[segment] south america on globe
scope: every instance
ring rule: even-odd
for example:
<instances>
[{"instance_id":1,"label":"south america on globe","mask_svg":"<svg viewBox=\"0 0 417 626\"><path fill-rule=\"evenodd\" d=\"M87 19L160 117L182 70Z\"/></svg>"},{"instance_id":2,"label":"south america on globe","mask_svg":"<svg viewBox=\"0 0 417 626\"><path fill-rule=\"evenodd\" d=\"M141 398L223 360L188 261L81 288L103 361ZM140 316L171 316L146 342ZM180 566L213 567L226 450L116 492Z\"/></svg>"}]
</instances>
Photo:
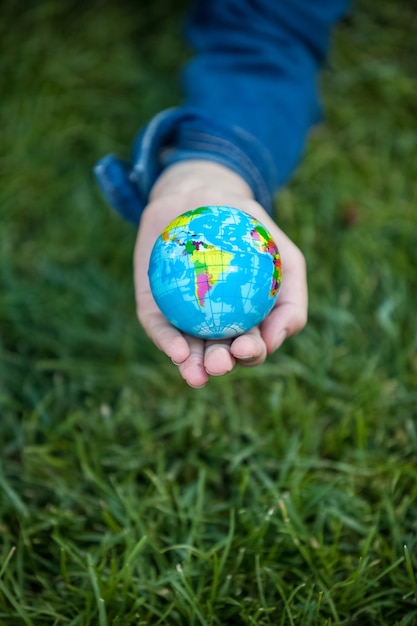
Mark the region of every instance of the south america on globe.
<instances>
[{"instance_id":1,"label":"south america on globe","mask_svg":"<svg viewBox=\"0 0 417 626\"><path fill-rule=\"evenodd\" d=\"M215 205L200 207L184 213L172 221L159 236L152 250L148 272L152 294L159 308L169 322L183 332L206 339L232 338L242 334L261 323L271 310L278 296L282 275L280 254L268 230L254 217L233 207Z\"/></svg>"}]
</instances>

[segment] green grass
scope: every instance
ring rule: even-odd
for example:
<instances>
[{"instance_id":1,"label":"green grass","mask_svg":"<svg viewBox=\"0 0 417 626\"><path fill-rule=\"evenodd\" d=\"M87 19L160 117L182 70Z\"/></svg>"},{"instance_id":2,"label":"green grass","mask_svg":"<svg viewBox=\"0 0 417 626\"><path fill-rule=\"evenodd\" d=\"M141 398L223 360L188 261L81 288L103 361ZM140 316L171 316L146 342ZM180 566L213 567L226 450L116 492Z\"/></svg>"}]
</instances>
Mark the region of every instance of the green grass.
<instances>
[{"instance_id":1,"label":"green grass","mask_svg":"<svg viewBox=\"0 0 417 626\"><path fill-rule=\"evenodd\" d=\"M309 269L310 317L308 327L258 369L237 371L196 391L187 387L170 362L148 342L135 319L130 259L136 233L105 208L90 172L95 161L111 149L125 155L137 130L154 113L179 101L178 72L188 53L180 35L180 17L188 2L125 2L7 2L2 3L0 195L0 626L255 625L412 625L417 623L417 285L416 168L417 156L415 52L416 13L413 3L358 1L351 17L336 30L332 60L322 79L328 124L314 133L300 169L277 199L276 218L306 254Z\"/></svg>"}]
</instances>

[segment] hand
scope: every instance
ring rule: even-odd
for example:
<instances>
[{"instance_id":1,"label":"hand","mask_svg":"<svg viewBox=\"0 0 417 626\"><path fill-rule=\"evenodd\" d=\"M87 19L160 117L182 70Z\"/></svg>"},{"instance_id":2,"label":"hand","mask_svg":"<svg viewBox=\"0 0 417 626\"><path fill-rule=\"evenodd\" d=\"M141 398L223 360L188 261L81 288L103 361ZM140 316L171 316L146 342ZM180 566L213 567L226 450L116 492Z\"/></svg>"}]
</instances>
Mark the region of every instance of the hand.
<instances>
[{"instance_id":1,"label":"hand","mask_svg":"<svg viewBox=\"0 0 417 626\"><path fill-rule=\"evenodd\" d=\"M135 287L138 318L149 337L177 365L182 376L190 386L197 388L204 386L211 376L221 376L231 371L236 365L253 366L263 363L267 355L278 349L285 339L303 328L307 319L307 287L305 261L301 252L295 245L278 227L268 214L253 198L251 190L242 178L227 168L209 161L187 161L173 165L162 174L153 188L149 203L142 216L135 248L134 263ZM153 245L163 229L176 217L183 212L202 206L217 204L232 206L248 213L259 220L271 233L281 254L283 270L283 278L279 297L273 309L261 325L234 339L216 340L205 340L184 334L172 326L159 310L151 293L147 271Z\"/></svg>"}]
</instances>

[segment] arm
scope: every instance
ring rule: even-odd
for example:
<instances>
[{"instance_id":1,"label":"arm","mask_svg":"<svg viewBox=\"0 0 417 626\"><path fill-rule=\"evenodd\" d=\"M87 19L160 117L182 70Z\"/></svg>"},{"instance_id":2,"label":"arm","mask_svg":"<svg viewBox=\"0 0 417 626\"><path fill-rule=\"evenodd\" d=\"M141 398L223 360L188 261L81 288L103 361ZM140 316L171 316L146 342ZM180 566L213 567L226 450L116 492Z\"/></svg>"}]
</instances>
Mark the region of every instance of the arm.
<instances>
[{"instance_id":1,"label":"arm","mask_svg":"<svg viewBox=\"0 0 417 626\"><path fill-rule=\"evenodd\" d=\"M190 16L187 31L189 40L196 53L195 57L186 67L183 75L184 101L182 106L160 112L140 132L134 144L130 163L125 163L112 154L104 158L95 166L97 179L107 201L124 217L137 225L155 182L168 165L183 160L203 159L217 162L238 174L248 183L256 200L271 213L273 195L289 178L300 158L310 128L322 119L318 85L319 72L326 59L332 27L348 8L348 0L199 0Z\"/></svg>"},{"instance_id":2,"label":"arm","mask_svg":"<svg viewBox=\"0 0 417 626\"><path fill-rule=\"evenodd\" d=\"M135 283L139 318L149 336L178 366L183 377L193 386L202 386L211 375L221 375L232 369L237 362L248 365L258 365L289 336L303 327L307 316L307 293L305 264L302 254L271 219L273 193L288 179L300 156L308 130L320 117L317 83L318 71L325 58L331 26L346 4L340 0L294 0L282 3L270 0L212 0L198 3L190 18L188 34L197 54L184 71L184 106L158 114L139 135L134 145L131 164L124 164L114 157L107 157L97 167L97 176L109 202L126 217L140 224L135 253ZM185 336L168 324L157 308L149 289L147 268L151 246L162 229L178 214L202 204L228 204L252 213L270 229L283 256L283 283L277 305L261 326L230 342L206 342Z\"/></svg>"},{"instance_id":3,"label":"arm","mask_svg":"<svg viewBox=\"0 0 417 626\"><path fill-rule=\"evenodd\" d=\"M178 127L172 156L165 157L168 162L189 158L194 154L204 153L206 157L227 166L239 174L248 182L257 200L270 212L273 195L288 179L299 161L310 129L323 118L318 85L319 72L326 59L330 41L331 28L347 8L347 0L200 0L191 14L187 30L188 38L196 54L183 72L183 84L185 96L185 115Z\"/></svg>"}]
</instances>

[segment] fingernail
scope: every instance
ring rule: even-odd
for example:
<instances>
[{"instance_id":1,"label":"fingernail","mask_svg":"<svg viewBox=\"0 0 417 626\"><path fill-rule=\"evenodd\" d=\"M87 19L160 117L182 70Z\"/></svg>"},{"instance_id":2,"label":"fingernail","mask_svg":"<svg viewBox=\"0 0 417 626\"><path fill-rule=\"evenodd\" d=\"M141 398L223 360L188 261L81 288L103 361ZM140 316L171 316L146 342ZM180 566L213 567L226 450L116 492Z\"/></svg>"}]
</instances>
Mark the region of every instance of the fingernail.
<instances>
[{"instance_id":1,"label":"fingernail","mask_svg":"<svg viewBox=\"0 0 417 626\"><path fill-rule=\"evenodd\" d=\"M219 377L225 375L226 375L232 371L233 369L234 368L226 369L227 370L220 372L222 373L217 372L213 372L205 368L208 375L212 376L213 377Z\"/></svg>"},{"instance_id":2,"label":"fingernail","mask_svg":"<svg viewBox=\"0 0 417 626\"><path fill-rule=\"evenodd\" d=\"M252 355L250 356L235 357L240 361L247 362L248 362L256 360L259 357Z\"/></svg>"},{"instance_id":3,"label":"fingernail","mask_svg":"<svg viewBox=\"0 0 417 626\"><path fill-rule=\"evenodd\" d=\"M175 360L171 358L172 363L177 366L179 366L183 363L185 362L183 361L175 361Z\"/></svg>"}]
</instances>

